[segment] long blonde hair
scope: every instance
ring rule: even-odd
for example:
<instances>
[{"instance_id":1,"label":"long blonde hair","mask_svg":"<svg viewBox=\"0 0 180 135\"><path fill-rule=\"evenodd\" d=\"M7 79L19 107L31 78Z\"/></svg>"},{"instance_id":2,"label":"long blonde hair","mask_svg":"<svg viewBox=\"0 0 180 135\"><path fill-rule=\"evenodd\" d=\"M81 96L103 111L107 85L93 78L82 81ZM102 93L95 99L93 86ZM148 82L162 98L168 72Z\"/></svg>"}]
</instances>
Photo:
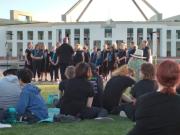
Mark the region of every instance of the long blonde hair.
<instances>
[{"instance_id":1,"label":"long blonde hair","mask_svg":"<svg viewBox=\"0 0 180 135\"><path fill-rule=\"evenodd\" d=\"M125 76L129 74L129 70L128 65L124 65L120 67L116 69L116 70L112 72L112 74L113 78L115 76L120 76L118 75L123 76Z\"/></svg>"}]
</instances>

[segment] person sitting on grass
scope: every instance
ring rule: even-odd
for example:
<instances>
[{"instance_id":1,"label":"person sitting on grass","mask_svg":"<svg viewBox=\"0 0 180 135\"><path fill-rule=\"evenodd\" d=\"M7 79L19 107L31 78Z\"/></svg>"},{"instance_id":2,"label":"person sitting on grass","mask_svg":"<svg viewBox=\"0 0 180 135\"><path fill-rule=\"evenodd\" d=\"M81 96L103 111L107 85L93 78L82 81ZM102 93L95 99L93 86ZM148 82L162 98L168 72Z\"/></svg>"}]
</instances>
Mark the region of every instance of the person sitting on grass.
<instances>
[{"instance_id":1,"label":"person sitting on grass","mask_svg":"<svg viewBox=\"0 0 180 135\"><path fill-rule=\"evenodd\" d=\"M20 95L20 98L17 104L16 109L18 114L18 118L20 118L20 120L30 122L28 123L32 123L48 118L48 114L47 107L43 98L40 94L40 89L36 86L32 84L31 83L32 77L33 75L31 71L27 69L21 69L23 70L19 70L17 74L20 84L22 87L22 91Z\"/></svg>"},{"instance_id":2,"label":"person sitting on grass","mask_svg":"<svg viewBox=\"0 0 180 135\"><path fill-rule=\"evenodd\" d=\"M107 116L107 111L103 109L97 107L93 107L92 105L93 101L94 91L92 86L88 80L92 75L91 69L89 64L84 62L77 64L76 69L76 74L75 78L69 80L65 91L62 99L61 106L61 114L68 115L70 115L81 118L82 119L90 119L98 117L103 117Z\"/></svg>"},{"instance_id":3,"label":"person sitting on grass","mask_svg":"<svg viewBox=\"0 0 180 135\"><path fill-rule=\"evenodd\" d=\"M141 80L135 84L131 91L131 94L134 99L136 99L141 96L147 93L152 92L157 90L158 88L157 82L155 80L155 70L154 66L150 63L145 63L141 65L141 68L140 75L142 79L143 80Z\"/></svg>"},{"instance_id":4,"label":"person sitting on grass","mask_svg":"<svg viewBox=\"0 0 180 135\"><path fill-rule=\"evenodd\" d=\"M64 94L65 89L66 91L67 84L69 80L74 78L75 76L75 67L73 66L68 66L65 71L65 75L67 79L61 81L59 84L60 96L62 97Z\"/></svg>"},{"instance_id":5,"label":"person sitting on grass","mask_svg":"<svg viewBox=\"0 0 180 135\"><path fill-rule=\"evenodd\" d=\"M96 66L92 63L90 65L92 72L92 76L89 80L90 83L92 84L94 92L93 105L93 106L98 107L102 107L102 103L103 91L103 82L102 78L98 75Z\"/></svg>"},{"instance_id":6,"label":"person sitting on grass","mask_svg":"<svg viewBox=\"0 0 180 135\"><path fill-rule=\"evenodd\" d=\"M145 63L141 65L140 76L143 79L139 81L133 86L130 92L132 100L135 102L131 103L126 103L122 104L120 109L122 109L118 111L124 111L129 119L133 121L134 121L135 117L135 108L136 100L141 96L148 93L155 92L158 88L157 82L155 80L155 70L154 66L150 63Z\"/></svg>"},{"instance_id":7,"label":"person sitting on grass","mask_svg":"<svg viewBox=\"0 0 180 135\"><path fill-rule=\"evenodd\" d=\"M64 93L66 91L68 82L69 80L74 78L75 76L75 67L73 66L68 66L65 71L65 75L66 79L61 81L59 84L60 97L59 102L58 100L56 104L55 102L55 106L58 108L62 107L61 106L61 99L63 99Z\"/></svg>"},{"instance_id":8,"label":"person sitting on grass","mask_svg":"<svg viewBox=\"0 0 180 135\"><path fill-rule=\"evenodd\" d=\"M159 88L157 91L146 94L138 98L136 104L135 117L135 121L136 123L134 127L128 134L129 135L180 135L180 96L176 93L176 88L179 84L180 76L180 68L176 62L169 60L167 60L163 62L158 66L156 76Z\"/></svg>"},{"instance_id":9,"label":"person sitting on grass","mask_svg":"<svg viewBox=\"0 0 180 135\"><path fill-rule=\"evenodd\" d=\"M0 80L0 108L5 110L9 108L7 107L15 107L17 103L20 96L21 91L21 87L20 87L17 75L17 70L18 72L19 66L16 64L14 64L10 66L9 69L8 69L3 72L4 78L3 76Z\"/></svg>"},{"instance_id":10,"label":"person sitting on grass","mask_svg":"<svg viewBox=\"0 0 180 135\"><path fill-rule=\"evenodd\" d=\"M119 108L119 107L122 103L122 99L124 103L125 102L134 102L129 97L124 94L127 88L132 86L135 82L129 75L129 69L127 65L124 65L114 71L112 74L112 78L108 81L105 87L104 93L103 96L103 107L108 110L109 113L115 114L119 114L119 110L118 112L114 111L118 109L115 108Z\"/></svg>"}]
</instances>

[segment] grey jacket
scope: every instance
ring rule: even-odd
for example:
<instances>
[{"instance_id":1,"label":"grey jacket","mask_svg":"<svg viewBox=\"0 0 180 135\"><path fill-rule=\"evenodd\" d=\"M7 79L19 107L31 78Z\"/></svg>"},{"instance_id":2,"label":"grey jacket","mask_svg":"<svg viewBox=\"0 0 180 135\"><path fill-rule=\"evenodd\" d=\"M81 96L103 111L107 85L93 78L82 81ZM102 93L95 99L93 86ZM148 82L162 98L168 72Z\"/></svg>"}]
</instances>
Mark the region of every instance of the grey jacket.
<instances>
[{"instance_id":1,"label":"grey jacket","mask_svg":"<svg viewBox=\"0 0 180 135\"><path fill-rule=\"evenodd\" d=\"M9 76L6 76L1 79L0 80L0 108L4 108L5 109L9 107L10 106L11 106L15 107L19 98L21 91L21 89L17 76L11 75L7 75Z\"/></svg>"}]
</instances>

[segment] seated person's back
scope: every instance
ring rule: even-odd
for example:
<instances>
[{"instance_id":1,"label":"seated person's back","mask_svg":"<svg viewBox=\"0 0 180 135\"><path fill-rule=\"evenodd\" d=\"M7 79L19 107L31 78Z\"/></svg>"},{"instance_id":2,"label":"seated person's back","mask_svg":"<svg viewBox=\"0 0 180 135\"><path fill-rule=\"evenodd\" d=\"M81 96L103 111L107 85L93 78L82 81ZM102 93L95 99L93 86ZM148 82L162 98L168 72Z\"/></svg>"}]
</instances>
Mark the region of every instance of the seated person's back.
<instances>
[{"instance_id":1,"label":"seated person's back","mask_svg":"<svg viewBox=\"0 0 180 135\"><path fill-rule=\"evenodd\" d=\"M5 76L0 79L0 108L7 109L9 107L15 107L19 98L21 91L20 85L18 79L16 75L17 71L18 70L12 67L9 67L11 68L3 72L4 75Z\"/></svg>"},{"instance_id":2,"label":"seated person's back","mask_svg":"<svg viewBox=\"0 0 180 135\"><path fill-rule=\"evenodd\" d=\"M30 70L24 69L23 69L18 72L18 77L20 81L20 84L23 86L19 101L18 101L16 109L19 116L26 117L34 118L36 122L37 121L42 120L42 119L46 119L48 116L47 108L45 102L40 94L40 89L36 86L30 83L32 78L32 74Z\"/></svg>"},{"instance_id":3,"label":"seated person's back","mask_svg":"<svg viewBox=\"0 0 180 135\"><path fill-rule=\"evenodd\" d=\"M141 76L142 80L141 80L135 84L131 91L131 96L132 94L133 98L137 99L139 97L147 93L156 91L158 88L157 82L155 80L155 69L153 65L149 63L145 63L141 65Z\"/></svg>"},{"instance_id":4,"label":"seated person's back","mask_svg":"<svg viewBox=\"0 0 180 135\"><path fill-rule=\"evenodd\" d=\"M176 92L176 88L180 79L180 69L177 63L173 61L169 60L166 60L159 65L157 69L156 77L158 82L159 88L157 92L154 92L146 94L137 99L135 115L135 119L136 123L134 127L129 133L128 135L179 135L180 133L180 104L180 97Z\"/></svg>"},{"instance_id":5,"label":"seated person's back","mask_svg":"<svg viewBox=\"0 0 180 135\"><path fill-rule=\"evenodd\" d=\"M88 97L93 97L94 94L93 91L91 84L85 79L77 78L75 78L68 81L68 83L67 88L64 94L64 96L62 100L61 111L63 114L67 114L75 116L83 110L86 106L86 104Z\"/></svg>"},{"instance_id":6,"label":"seated person's back","mask_svg":"<svg viewBox=\"0 0 180 135\"><path fill-rule=\"evenodd\" d=\"M104 91L103 98L103 107L109 111L110 113L114 108L115 107L119 106L120 103L122 98L121 98L126 89L127 88L132 86L135 82L133 79L128 76L128 69L127 65L124 65L120 67L120 68L113 72L113 74L117 74L111 78L107 83Z\"/></svg>"}]
</instances>

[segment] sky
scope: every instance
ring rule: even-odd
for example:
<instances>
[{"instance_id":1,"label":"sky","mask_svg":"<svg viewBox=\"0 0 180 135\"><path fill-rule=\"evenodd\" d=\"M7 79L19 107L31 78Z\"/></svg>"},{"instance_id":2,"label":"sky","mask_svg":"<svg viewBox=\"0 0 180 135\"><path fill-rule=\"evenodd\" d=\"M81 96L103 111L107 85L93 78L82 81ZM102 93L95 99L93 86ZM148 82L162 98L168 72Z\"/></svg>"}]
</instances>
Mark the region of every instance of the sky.
<instances>
[{"instance_id":1,"label":"sky","mask_svg":"<svg viewBox=\"0 0 180 135\"><path fill-rule=\"evenodd\" d=\"M0 18L5 18L9 19L9 11L12 10L17 10L24 11L32 13L33 17L33 20L40 21L57 22L61 21L61 15L65 13L70 7L78 1L79 0L0 0ZM111 19L115 21L144 21L144 19L133 3L132 0L93 0L92 4L90 6L86 12L83 16L80 21L105 21L109 19ZM161 13L163 13L163 18L172 17L170 16L180 15L180 10L179 6L180 2L179 0L148 0L149 3L154 7ZM143 0L136 0L136 1L140 6L148 17L149 18L155 14L141 1ZM83 2L80 6L80 9L76 9L74 14L73 13L72 12L71 16L75 17L73 16L80 14L81 8L82 10ZM89 0L84 0L84 4L85 3Z\"/></svg>"}]
</instances>

